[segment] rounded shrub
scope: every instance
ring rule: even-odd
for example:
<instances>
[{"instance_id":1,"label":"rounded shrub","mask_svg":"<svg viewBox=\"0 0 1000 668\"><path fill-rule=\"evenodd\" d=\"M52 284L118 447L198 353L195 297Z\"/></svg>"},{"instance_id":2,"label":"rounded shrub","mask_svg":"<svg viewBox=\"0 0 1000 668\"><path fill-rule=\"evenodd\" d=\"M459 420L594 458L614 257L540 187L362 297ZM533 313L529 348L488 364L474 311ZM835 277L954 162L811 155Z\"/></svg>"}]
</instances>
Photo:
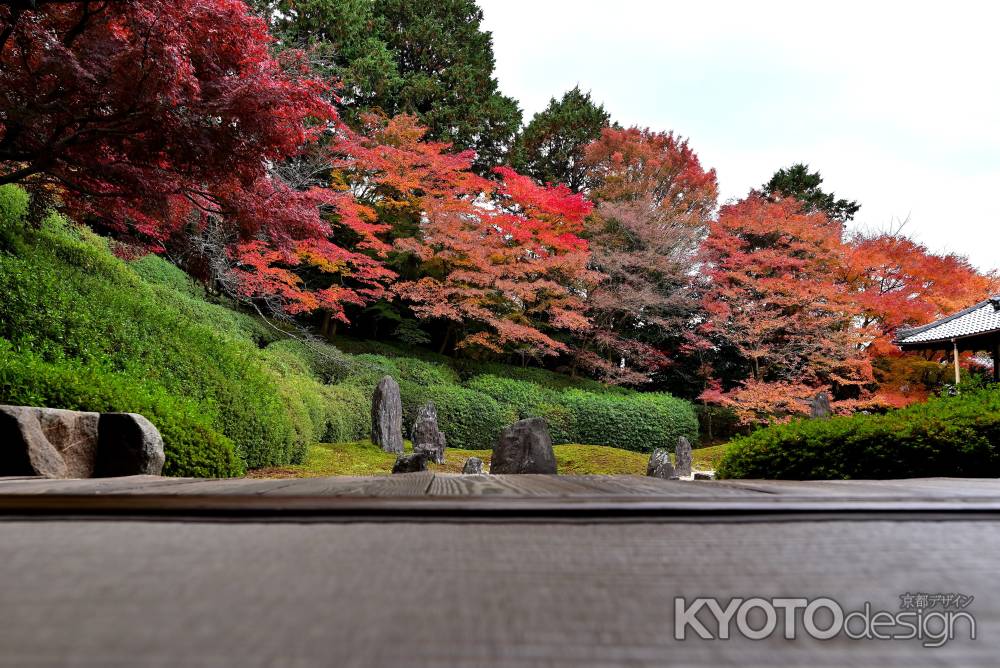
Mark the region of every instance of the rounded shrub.
<instances>
[{"instance_id":1,"label":"rounded shrub","mask_svg":"<svg viewBox=\"0 0 1000 668\"><path fill-rule=\"evenodd\" d=\"M487 374L474 377L466 383L467 387L491 397L503 405L508 406L515 410L519 419L530 417L542 417L542 404L554 401L556 393L537 384L527 381Z\"/></svg>"},{"instance_id":2,"label":"rounded shrub","mask_svg":"<svg viewBox=\"0 0 1000 668\"><path fill-rule=\"evenodd\" d=\"M323 386L323 393L327 408L328 420L328 429L322 440L333 443L340 442L350 442L369 438L371 431L371 394L360 387L348 384Z\"/></svg>"},{"instance_id":3,"label":"rounded shrub","mask_svg":"<svg viewBox=\"0 0 1000 668\"><path fill-rule=\"evenodd\" d=\"M697 419L690 403L664 393L603 394L578 390L567 390L560 395L560 403L569 409L573 417L574 442L596 445L605 445L647 453L655 448L674 448L679 437L684 436L692 442L696 442L698 431Z\"/></svg>"},{"instance_id":4,"label":"rounded shrub","mask_svg":"<svg viewBox=\"0 0 1000 668\"><path fill-rule=\"evenodd\" d=\"M801 420L765 428L731 442L717 472L720 477L733 478L806 479L875 479L938 476L971 477L1000 477L1000 389L985 389L953 397L940 398L882 415L858 415L817 420Z\"/></svg>"}]
</instances>

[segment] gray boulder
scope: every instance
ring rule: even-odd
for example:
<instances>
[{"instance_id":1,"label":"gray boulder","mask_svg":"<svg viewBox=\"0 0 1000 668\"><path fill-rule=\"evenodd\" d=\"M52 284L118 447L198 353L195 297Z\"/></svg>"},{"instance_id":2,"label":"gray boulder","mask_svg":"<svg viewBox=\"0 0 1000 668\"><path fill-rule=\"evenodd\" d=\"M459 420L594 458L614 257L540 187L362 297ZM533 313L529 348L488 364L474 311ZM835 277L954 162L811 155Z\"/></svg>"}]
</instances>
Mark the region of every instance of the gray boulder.
<instances>
[{"instance_id":1,"label":"gray boulder","mask_svg":"<svg viewBox=\"0 0 1000 668\"><path fill-rule=\"evenodd\" d=\"M105 414L38 407L0 406L0 475L35 475L53 478L87 478L144 474L160 475L165 458L162 439L154 426L141 415L118 413Z\"/></svg>"},{"instance_id":2,"label":"gray boulder","mask_svg":"<svg viewBox=\"0 0 1000 668\"><path fill-rule=\"evenodd\" d=\"M501 434L492 454L490 473L495 474L557 474L557 465L551 440L545 420L541 418L528 418L520 421L509 427Z\"/></svg>"},{"instance_id":3,"label":"gray boulder","mask_svg":"<svg viewBox=\"0 0 1000 668\"><path fill-rule=\"evenodd\" d=\"M810 416L813 418L827 418L833 413L828 394L824 391L820 391L810 403Z\"/></svg>"},{"instance_id":4,"label":"gray boulder","mask_svg":"<svg viewBox=\"0 0 1000 668\"><path fill-rule=\"evenodd\" d=\"M44 432L39 417L40 409L31 407L9 406L0 406L0 472L0 476L43 476L49 478L69 478L68 468L58 448L48 438Z\"/></svg>"},{"instance_id":5,"label":"gray boulder","mask_svg":"<svg viewBox=\"0 0 1000 668\"><path fill-rule=\"evenodd\" d=\"M683 436L678 438L675 450L675 459L674 472L676 476L682 477L691 475L692 471L692 447L690 442Z\"/></svg>"},{"instance_id":6,"label":"gray boulder","mask_svg":"<svg viewBox=\"0 0 1000 668\"><path fill-rule=\"evenodd\" d=\"M482 474L484 465L483 461L477 457L469 457L465 462L463 468L463 474Z\"/></svg>"},{"instance_id":7,"label":"gray boulder","mask_svg":"<svg viewBox=\"0 0 1000 668\"><path fill-rule=\"evenodd\" d=\"M413 452L426 452L429 459L438 464L443 464L445 460L444 454L446 446L446 440L445 436L438 427L436 409L433 402L429 402L419 410L412 429L411 439L413 444Z\"/></svg>"},{"instance_id":8,"label":"gray boulder","mask_svg":"<svg viewBox=\"0 0 1000 668\"><path fill-rule=\"evenodd\" d=\"M647 467L647 476L665 479L675 479L676 477L673 466L670 460L670 454L668 450L664 448L656 448L651 454Z\"/></svg>"},{"instance_id":9,"label":"gray boulder","mask_svg":"<svg viewBox=\"0 0 1000 668\"><path fill-rule=\"evenodd\" d=\"M372 422L371 437L372 441L386 452L403 454L402 419L403 414L399 384L390 376L385 376L379 382L373 395L371 417Z\"/></svg>"},{"instance_id":10,"label":"gray boulder","mask_svg":"<svg viewBox=\"0 0 1000 668\"><path fill-rule=\"evenodd\" d=\"M427 471L428 454L425 452L415 452L410 454L403 454L398 456L392 470L393 474L411 473Z\"/></svg>"},{"instance_id":11,"label":"gray boulder","mask_svg":"<svg viewBox=\"0 0 1000 668\"><path fill-rule=\"evenodd\" d=\"M694 480L703 480L701 481L710 480L714 480L714 477L712 473L702 472L698 472L694 474Z\"/></svg>"},{"instance_id":12,"label":"gray boulder","mask_svg":"<svg viewBox=\"0 0 1000 668\"><path fill-rule=\"evenodd\" d=\"M137 475L160 475L165 461L163 440L157 429L142 415L131 413L101 413L98 425L98 444L95 471L95 477L107 477Z\"/></svg>"}]
</instances>

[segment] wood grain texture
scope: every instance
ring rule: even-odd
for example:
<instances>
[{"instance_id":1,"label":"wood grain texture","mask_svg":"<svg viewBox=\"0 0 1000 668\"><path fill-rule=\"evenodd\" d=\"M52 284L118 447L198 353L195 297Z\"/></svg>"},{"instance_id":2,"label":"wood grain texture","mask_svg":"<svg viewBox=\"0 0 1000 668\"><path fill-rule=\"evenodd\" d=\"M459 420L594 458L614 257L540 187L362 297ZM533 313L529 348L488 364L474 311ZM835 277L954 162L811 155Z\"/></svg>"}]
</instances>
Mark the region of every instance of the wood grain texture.
<instances>
[{"instance_id":1,"label":"wood grain texture","mask_svg":"<svg viewBox=\"0 0 1000 668\"><path fill-rule=\"evenodd\" d=\"M0 615L0 665L163 666L708 666L841 668L847 666L996 666L1000 639L1000 522L937 522L846 522L814 524L500 525L353 524L344 525L153 523L0 523L0 581L5 583ZM876 608L898 609L900 593L917 591L974 594L979 640L958 639L937 650L910 641L729 640L673 640L674 596L830 596L855 609L870 600Z\"/></svg>"}]
</instances>

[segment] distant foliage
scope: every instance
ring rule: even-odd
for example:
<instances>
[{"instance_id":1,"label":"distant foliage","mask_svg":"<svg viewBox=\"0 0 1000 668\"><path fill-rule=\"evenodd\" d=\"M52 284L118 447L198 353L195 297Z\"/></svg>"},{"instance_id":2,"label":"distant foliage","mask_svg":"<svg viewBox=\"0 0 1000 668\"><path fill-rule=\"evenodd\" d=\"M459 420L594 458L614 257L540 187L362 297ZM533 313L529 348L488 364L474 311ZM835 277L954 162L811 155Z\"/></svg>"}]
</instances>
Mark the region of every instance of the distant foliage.
<instances>
[{"instance_id":1,"label":"distant foliage","mask_svg":"<svg viewBox=\"0 0 1000 668\"><path fill-rule=\"evenodd\" d=\"M819 479L872 479L945 476L964 477L1000 477L1000 390L965 391L961 396L941 398L883 415L859 415L818 420L806 420L768 427L731 443L717 472L723 478Z\"/></svg>"}]
</instances>

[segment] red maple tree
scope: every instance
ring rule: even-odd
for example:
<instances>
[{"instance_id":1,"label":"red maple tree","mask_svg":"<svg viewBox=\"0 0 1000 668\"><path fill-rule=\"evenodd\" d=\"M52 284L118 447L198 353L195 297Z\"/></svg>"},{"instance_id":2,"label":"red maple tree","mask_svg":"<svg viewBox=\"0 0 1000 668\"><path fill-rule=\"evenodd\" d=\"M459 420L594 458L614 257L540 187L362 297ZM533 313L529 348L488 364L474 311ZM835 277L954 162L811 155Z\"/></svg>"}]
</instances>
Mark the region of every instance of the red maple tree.
<instances>
[{"instance_id":1,"label":"red maple tree","mask_svg":"<svg viewBox=\"0 0 1000 668\"><path fill-rule=\"evenodd\" d=\"M476 181L478 192L469 189L463 197L428 197L423 199L423 220L417 237L398 240L397 247L418 257L423 267L422 277L397 284L396 293L409 302L418 318L448 321L448 336L454 336L458 348L520 354L527 361L568 351L570 346L559 334L586 329L590 325L583 312L583 294L598 277L587 269L588 244L578 236L591 206L585 198L563 186L544 187L508 168L497 168L499 183L485 180ZM472 161L466 155L463 175L469 170ZM473 185L467 174L465 187Z\"/></svg>"},{"instance_id":2,"label":"red maple tree","mask_svg":"<svg viewBox=\"0 0 1000 668\"><path fill-rule=\"evenodd\" d=\"M76 218L153 251L212 229L228 265L214 279L232 282L240 295L250 299L266 298L293 312L366 300L378 291L386 275L369 256L331 242L335 225L350 227L372 248L376 231L354 214L353 201L315 182L298 188L281 179L275 168L331 129L340 127L326 86L310 77L303 54L291 49L274 58L267 26L240 0L159 0L93 1L9 3L0 8L0 183L21 183L41 200L56 195ZM356 278L357 289L326 282L310 287L294 269L304 264Z\"/></svg>"}]
</instances>

